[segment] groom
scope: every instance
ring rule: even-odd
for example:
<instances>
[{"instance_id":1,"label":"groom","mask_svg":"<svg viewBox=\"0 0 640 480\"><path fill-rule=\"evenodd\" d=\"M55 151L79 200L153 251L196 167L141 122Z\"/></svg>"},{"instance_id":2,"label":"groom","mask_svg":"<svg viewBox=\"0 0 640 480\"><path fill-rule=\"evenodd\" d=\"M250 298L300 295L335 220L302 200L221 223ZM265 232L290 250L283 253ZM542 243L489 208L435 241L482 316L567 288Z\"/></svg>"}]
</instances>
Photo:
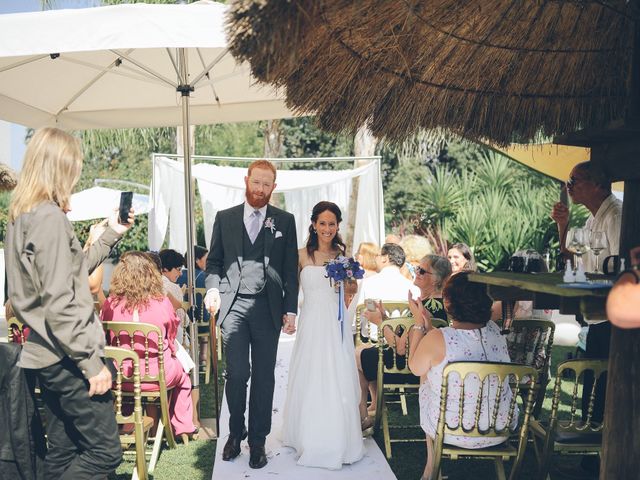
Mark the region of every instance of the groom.
<instances>
[{"instance_id":1,"label":"groom","mask_svg":"<svg viewBox=\"0 0 640 480\"><path fill-rule=\"evenodd\" d=\"M240 441L247 437L245 418L247 383L251 375L248 440L250 448L250 468L261 468L266 465L265 440L271 428L272 406L275 380L274 373L279 335L281 328L285 333L294 334L298 295L298 257L294 215L267 204L275 187L276 171L274 165L265 160L257 160L250 165L245 179L246 199L243 204L218 212L214 223L210 251L206 265L208 290L204 303L213 316L219 311L217 322L221 327L226 357L226 384L225 391L230 415L229 426L230 434L223 450L222 460L228 461L240 455Z\"/></svg>"}]
</instances>

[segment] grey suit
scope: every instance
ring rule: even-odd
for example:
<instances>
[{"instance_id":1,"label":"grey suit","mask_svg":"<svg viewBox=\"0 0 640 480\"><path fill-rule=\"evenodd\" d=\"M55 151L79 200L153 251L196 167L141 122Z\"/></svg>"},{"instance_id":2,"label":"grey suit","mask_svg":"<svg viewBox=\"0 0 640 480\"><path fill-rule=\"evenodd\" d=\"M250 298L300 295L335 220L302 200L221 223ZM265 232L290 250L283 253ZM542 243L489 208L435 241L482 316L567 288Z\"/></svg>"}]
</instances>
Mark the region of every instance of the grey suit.
<instances>
[{"instance_id":1,"label":"grey suit","mask_svg":"<svg viewBox=\"0 0 640 480\"><path fill-rule=\"evenodd\" d=\"M244 256L243 245L250 245L243 221L244 203L218 213L215 219L206 270L209 275L206 281L207 288L218 288L221 298L221 306L217 321L222 330L226 359L226 382L225 391L230 413L229 429L232 435L240 435L244 426L247 384L250 375L252 380L249 404L249 443L253 446L263 445L271 427L271 412L275 380L274 371L278 340L284 314L297 312L298 283L297 270L298 263L297 242L294 217L289 213L269 205L266 211L266 218L272 220L273 228L262 228L261 236L255 241L264 246L260 274L264 273L264 288L254 295L241 293L248 275L246 267L243 275Z\"/></svg>"}]
</instances>

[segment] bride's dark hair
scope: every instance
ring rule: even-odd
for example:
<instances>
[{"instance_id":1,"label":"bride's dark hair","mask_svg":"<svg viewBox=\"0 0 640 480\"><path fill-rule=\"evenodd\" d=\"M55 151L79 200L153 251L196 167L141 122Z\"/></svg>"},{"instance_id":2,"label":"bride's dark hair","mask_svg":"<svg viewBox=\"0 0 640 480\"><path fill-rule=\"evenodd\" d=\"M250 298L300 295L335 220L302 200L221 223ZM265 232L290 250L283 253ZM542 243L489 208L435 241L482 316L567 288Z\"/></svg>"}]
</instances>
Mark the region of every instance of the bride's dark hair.
<instances>
[{"instance_id":1,"label":"bride's dark hair","mask_svg":"<svg viewBox=\"0 0 640 480\"><path fill-rule=\"evenodd\" d=\"M338 225L342 221L341 210L334 202L322 201L313 206L311 217L311 223L308 229L309 233L306 244L306 250L308 255L314 260L314 252L318 250L319 245L317 233L313 227L313 223L317 222L319 215L327 210L331 212L335 215ZM346 251L346 246L337 232L332 241L332 247L339 250L344 255Z\"/></svg>"}]
</instances>

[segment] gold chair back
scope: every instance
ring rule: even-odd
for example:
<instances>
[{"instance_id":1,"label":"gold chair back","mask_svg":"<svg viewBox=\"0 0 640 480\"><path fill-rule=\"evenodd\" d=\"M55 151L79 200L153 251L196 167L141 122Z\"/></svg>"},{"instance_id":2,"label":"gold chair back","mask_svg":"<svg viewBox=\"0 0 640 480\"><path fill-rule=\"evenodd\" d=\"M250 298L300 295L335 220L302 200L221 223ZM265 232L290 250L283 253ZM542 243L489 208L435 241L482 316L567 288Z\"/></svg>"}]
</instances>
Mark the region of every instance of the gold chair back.
<instances>
[{"instance_id":1,"label":"gold chair back","mask_svg":"<svg viewBox=\"0 0 640 480\"><path fill-rule=\"evenodd\" d=\"M506 336L509 355L512 363L522 364L534 367L538 373L538 384L537 397L534 405L533 416L537 418L541 411L549 378L549 368L555 329L555 324L549 320L525 319L517 319L512 321L509 331ZM521 390L523 394L527 391Z\"/></svg>"},{"instance_id":2,"label":"gold chair back","mask_svg":"<svg viewBox=\"0 0 640 480\"><path fill-rule=\"evenodd\" d=\"M151 401L159 401L161 413L156 432L151 459L149 464L148 473L152 476L160 451L163 433L170 448L175 448L176 444L169 418L169 399L170 391L167 387L164 366L163 338L161 329L155 325L138 322L119 322L109 321L103 323L103 327L108 337L112 337L116 347L123 347L120 336L124 333L128 341L124 342L128 349L136 351L136 338L141 339L144 346L144 350L136 352L141 362L140 369L141 384L150 383L158 385L158 391L141 391L141 397ZM150 371L150 359L157 354L158 372L155 376ZM150 351L150 347L156 347L157 353ZM123 395L129 395L126 391Z\"/></svg>"},{"instance_id":3,"label":"gold chair back","mask_svg":"<svg viewBox=\"0 0 640 480\"><path fill-rule=\"evenodd\" d=\"M531 367L506 363L484 362L454 362L447 365L444 369L441 389L439 418L434 441L434 463L433 478L439 478L442 459L447 458L455 460L462 458L488 458L493 460L499 480L506 478L503 461L510 458L514 459L509 479L517 479L527 442L527 433L536 391L537 371ZM506 437L506 441L498 445L485 448L469 449L446 444L444 438L450 435L481 438ZM522 422L518 422L518 412L517 405L519 390L523 384L528 384L528 393L524 406L524 417ZM456 425L449 425L446 420L448 405L453 400L457 419L460 419ZM464 387L466 379L475 379L477 387L475 393ZM449 387L455 376L458 380L459 392L450 392ZM514 448L509 437L515 436L517 431L518 446ZM477 395L476 401L464 403L471 393ZM481 418L487 420L486 426L481 426ZM464 425L469 418L473 419L471 425Z\"/></svg>"},{"instance_id":4,"label":"gold chair back","mask_svg":"<svg viewBox=\"0 0 640 480\"><path fill-rule=\"evenodd\" d=\"M145 449L148 434L154 421L150 418L142 415L141 379L138 355L130 350L116 347L105 347L105 358L113 361L117 373L115 382L112 391L115 397L115 408L116 420L120 428L120 438L124 448L134 443L136 456L135 478L146 480L147 476L147 469ZM133 411L128 415L123 414L123 407L125 395L123 391L123 383L133 383ZM124 366L125 362L131 362L133 367L131 376L126 375ZM133 432L124 427L133 423Z\"/></svg>"},{"instance_id":5,"label":"gold chair back","mask_svg":"<svg viewBox=\"0 0 640 480\"><path fill-rule=\"evenodd\" d=\"M548 426L535 419L531 419L531 430L539 462L539 478L546 478L550 466L552 453L564 455L583 455L588 454L597 455L601 453L602 441L602 433L605 423L592 420L596 390L599 384L606 381L606 376L608 365L608 360L572 359L559 364L555 381L550 416ZM588 398L588 402L584 406L582 393L585 375L593 376L593 382Z\"/></svg>"},{"instance_id":6,"label":"gold chair back","mask_svg":"<svg viewBox=\"0 0 640 480\"><path fill-rule=\"evenodd\" d=\"M26 339L24 333L24 324L19 320L15 317L11 317L7 322L8 334L8 343L13 343L24 344Z\"/></svg>"},{"instance_id":7,"label":"gold chair back","mask_svg":"<svg viewBox=\"0 0 640 480\"><path fill-rule=\"evenodd\" d=\"M402 414L396 418L406 420L408 409L408 402L413 399L417 409L417 395L419 387L419 379L413 375L408 365L409 352L409 337L408 333L415 322L413 317L403 316L386 320L381 323L379 331L379 338L385 338L381 333L386 329L390 329L398 335L405 343L405 355L398 355L397 350L398 344L386 345L385 341L377 341L378 354L376 423L376 428L382 428L386 457L392 459L392 444L402 442L421 442L425 440L419 424L413 424L408 421L404 421L392 424L389 408L391 404L400 404ZM392 401L388 398L392 395L399 395L400 401ZM417 431L419 436L413 436L406 433L410 431ZM393 435L397 431L403 431L402 435L397 436Z\"/></svg>"},{"instance_id":8,"label":"gold chair back","mask_svg":"<svg viewBox=\"0 0 640 480\"><path fill-rule=\"evenodd\" d=\"M367 335L362 334L363 313L366 308L365 304L360 304L356 306L355 322L356 330L355 343L356 345L369 344L373 345L377 344L379 336L375 328L370 324L367 325ZM410 315L410 312L408 302L386 301L382 301L383 308L388 318L403 317Z\"/></svg>"}]
</instances>

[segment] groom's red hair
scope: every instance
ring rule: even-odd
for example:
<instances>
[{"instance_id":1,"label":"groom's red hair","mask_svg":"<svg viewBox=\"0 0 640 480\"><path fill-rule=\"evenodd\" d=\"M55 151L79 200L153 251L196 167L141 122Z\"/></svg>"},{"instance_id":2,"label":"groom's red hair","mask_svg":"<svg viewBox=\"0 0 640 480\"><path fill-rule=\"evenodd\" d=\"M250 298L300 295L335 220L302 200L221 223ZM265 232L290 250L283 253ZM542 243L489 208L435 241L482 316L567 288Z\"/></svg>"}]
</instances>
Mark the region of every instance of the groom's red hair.
<instances>
[{"instance_id":1,"label":"groom's red hair","mask_svg":"<svg viewBox=\"0 0 640 480\"><path fill-rule=\"evenodd\" d=\"M251 173L255 168L269 170L273 173L274 177L274 182L276 178L276 168L274 164L266 160L262 159L261 160L257 160L253 162L249 165L248 170L247 176L251 176Z\"/></svg>"}]
</instances>

